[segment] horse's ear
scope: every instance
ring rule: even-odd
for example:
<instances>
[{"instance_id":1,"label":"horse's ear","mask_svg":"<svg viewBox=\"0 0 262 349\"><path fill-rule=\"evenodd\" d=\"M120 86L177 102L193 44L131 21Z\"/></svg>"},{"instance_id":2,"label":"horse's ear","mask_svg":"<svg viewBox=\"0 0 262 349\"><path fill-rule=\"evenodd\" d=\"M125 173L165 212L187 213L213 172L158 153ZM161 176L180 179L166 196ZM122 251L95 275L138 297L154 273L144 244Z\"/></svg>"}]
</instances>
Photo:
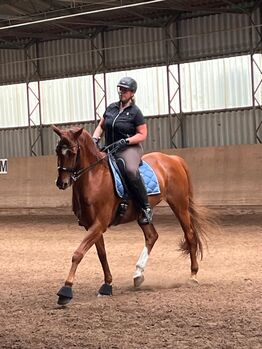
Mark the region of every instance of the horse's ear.
<instances>
[{"instance_id":1,"label":"horse's ear","mask_svg":"<svg viewBox=\"0 0 262 349\"><path fill-rule=\"evenodd\" d=\"M74 139L77 140L81 134L84 128L83 127L77 130L73 133Z\"/></svg>"},{"instance_id":2,"label":"horse's ear","mask_svg":"<svg viewBox=\"0 0 262 349\"><path fill-rule=\"evenodd\" d=\"M61 137L61 130L57 127L55 125L51 125L52 128L55 133L60 137Z\"/></svg>"}]
</instances>

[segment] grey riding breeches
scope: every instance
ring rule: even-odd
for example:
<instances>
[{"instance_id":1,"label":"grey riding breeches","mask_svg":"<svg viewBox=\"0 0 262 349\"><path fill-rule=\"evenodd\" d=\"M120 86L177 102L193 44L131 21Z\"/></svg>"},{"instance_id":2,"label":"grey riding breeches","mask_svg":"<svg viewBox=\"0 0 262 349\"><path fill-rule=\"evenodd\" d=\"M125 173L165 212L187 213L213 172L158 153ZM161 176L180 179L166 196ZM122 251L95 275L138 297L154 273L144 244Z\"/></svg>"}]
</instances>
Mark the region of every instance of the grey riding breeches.
<instances>
[{"instance_id":1,"label":"grey riding breeches","mask_svg":"<svg viewBox=\"0 0 262 349\"><path fill-rule=\"evenodd\" d=\"M127 178L127 179L131 181L137 178L139 163L140 165L142 154L143 156L143 149L141 145L139 144L135 144L137 145L132 145L128 146L122 150L119 151L114 155L118 166L123 176Z\"/></svg>"}]
</instances>

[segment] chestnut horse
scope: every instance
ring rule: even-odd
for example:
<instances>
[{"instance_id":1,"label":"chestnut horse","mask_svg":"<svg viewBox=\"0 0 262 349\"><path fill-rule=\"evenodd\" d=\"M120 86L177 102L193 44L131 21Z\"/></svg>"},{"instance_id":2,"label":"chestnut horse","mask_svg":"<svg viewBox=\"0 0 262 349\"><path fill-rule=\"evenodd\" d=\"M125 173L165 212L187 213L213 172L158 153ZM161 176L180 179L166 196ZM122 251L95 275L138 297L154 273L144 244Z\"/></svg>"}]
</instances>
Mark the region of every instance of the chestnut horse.
<instances>
[{"instance_id":1,"label":"chestnut horse","mask_svg":"<svg viewBox=\"0 0 262 349\"><path fill-rule=\"evenodd\" d=\"M104 274L104 283L99 290L98 294L105 295L112 295L112 278L107 259L103 234L114 221L117 210L121 200L116 194L110 169L108 164L107 153L98 150L89 133L82 128L60 129L53 125L53 130L60 138L56 149L58 164L58 177L56 183L58 188L64 190L72 185L72 199L73 211L77 217L80 225L86 229L87 233L72 257L71 269L63 287L58 292L58 304L67 304L72 298L72 287L78 265L92 245L95 244ZM185 239L180 245L181 250L189 254L191 261L191 280L195 281L198 270L197 254L203 255L203 244L205 233L205 217L200 213L193 200L192 186L187 166L184 160L177 156L172 156L157 152L145 154L143 158L154 170L158 179L161 193L149 197L152 208L163 200L167 202L179 221L183 230ZM144 280L143 273L150 253L158 237L154 224L141 225L138 223L144 234L145 240L145 245L137 262L134 277L134 286L139 287ZM119 224L126 223L138 219L139 213L134 202L130 201L126 212L120 220Z\"/></svg>"}]
</instances>

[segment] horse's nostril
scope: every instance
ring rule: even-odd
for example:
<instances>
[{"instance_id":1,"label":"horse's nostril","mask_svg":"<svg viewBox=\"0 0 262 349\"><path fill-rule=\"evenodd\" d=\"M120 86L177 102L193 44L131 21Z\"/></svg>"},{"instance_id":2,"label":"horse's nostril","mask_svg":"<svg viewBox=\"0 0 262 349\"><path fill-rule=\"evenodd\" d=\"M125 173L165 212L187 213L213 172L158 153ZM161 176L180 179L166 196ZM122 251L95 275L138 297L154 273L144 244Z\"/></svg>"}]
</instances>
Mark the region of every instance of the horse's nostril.
<instances>
[{"instance_id":1,"label":"horse's nostril","mask_svg":"<svg viewBox=\"0 0 262 349\"><path fill-rule=\"evenodd\" d=\"M59 189L64 190L68 188L71 184L70 178L62 178L58 177L55 183L56 183L56 185Z\"/></svg>"},{"instance_id":2,"label":"horse's nostril","mask_svg":"<svg viewBox=\"0 0 262 349\"><path fill-rule=\"evenodd\" d=\"M56 186L60 189L64 189L64 183L59 180L56 180Z\"/></svg>"},{"instance_id":3,"label":"horse's nostril","mask_svg":"<svg viewBox=\"0 0 262 349\"><path fill-rule=\"evenodd\" d=\"M68 185L68 183L64 182L58 182L57 185L58 188L62 190L63 190L67 189Z\"/></svg>"}]
</instances>

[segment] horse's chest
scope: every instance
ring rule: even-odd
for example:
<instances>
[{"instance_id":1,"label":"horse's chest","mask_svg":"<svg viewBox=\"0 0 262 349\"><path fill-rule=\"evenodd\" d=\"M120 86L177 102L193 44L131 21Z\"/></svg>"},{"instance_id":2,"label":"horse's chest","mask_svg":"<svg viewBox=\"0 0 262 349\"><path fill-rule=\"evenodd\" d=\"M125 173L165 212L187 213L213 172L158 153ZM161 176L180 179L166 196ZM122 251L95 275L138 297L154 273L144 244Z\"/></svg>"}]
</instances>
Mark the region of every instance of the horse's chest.
<instances>
[{"instance_id":1,"label":"horse's chest","mask_svg":"<svg viewBox=\"0 0 262 349\"><path fill-rule=\"evenodd\" d=\"M73 200L73 211L77 217L80 224L86 226L86 225L90 226L92 223L95 217L95 212L94 208L92 204L88 198L82 198L77 195L74 195Z\"/></svg>"}]
</instances>

